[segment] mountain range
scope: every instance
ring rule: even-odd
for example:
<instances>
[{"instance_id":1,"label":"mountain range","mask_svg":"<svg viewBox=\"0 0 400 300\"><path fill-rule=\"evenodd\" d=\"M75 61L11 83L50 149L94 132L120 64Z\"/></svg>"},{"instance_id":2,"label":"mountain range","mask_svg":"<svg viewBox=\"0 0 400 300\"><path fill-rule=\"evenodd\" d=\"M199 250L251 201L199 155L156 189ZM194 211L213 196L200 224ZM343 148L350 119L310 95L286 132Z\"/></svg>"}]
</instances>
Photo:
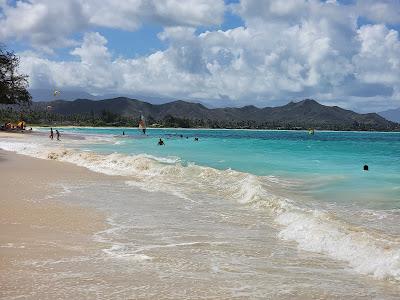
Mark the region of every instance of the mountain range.
<instances>
[{"instance_id":1,"label":"mountain range","mask_svg":"<svg viewBox=\"0 0 400 300\"><path fill-rule=\"evenodd\" d=\"M58 97L63 100L72 101L78 99L99 100L106 99L110 99L120 97L130 98L137 99L146 99L146 103L147 102L154 104L160 104L167 103L178 99L166 96L162 96L135 94L114 94L112 93L108 94L96 95L89 93L85 91L75 90L61 90L60 95L56 97L54 94L55 90L47 89L28 89L31 95L34 102L49 102L57 100ZM213 101L197 101L203 104L207 107L214 107ZM231 106L235 102L229 101L221 101L217 102L221 105Z\"/></svg>"},{"instance_id":2,"label":"mountain range","mask_svg":"<svg viewBox=\"0 0 400 300\"><path fill-rule=\"evenodd\" d=\"M135 99L120 97L116 98L95 101L88 99L78 99L74 101L67 101L61 100L46 102L34 102L34 109L42 110L50 106L52 113L65 116L78 115L100 115L106 112L129 118L137 118L142 114L147 118L156 122L169 118L196 120L207 120L223 127L228 123L241 124L251 124L252 128L269 128L289 125L293 127L306 127L310 126L323 129L339 129L384 130L397 128L399 125L386 119L375 113L361 114L335 106L325 106L312 99L306 99L299 102L291 102L283 106L259 108L251 105L238 108L209 108L199 103L186 102L180 100L162 104L153 104Z\"/></svg>"},{"instance_id":3,"label":"mountain range","mask_svg":"<svg viewBox=\"0 0 400 300\"><path fill-rule=\"evenodd\" d=\"M121 97L121 94L94 95L82 90L64 90L64 88L61 92L61 96L63 100L72 101L78 99L96 100L109 99ZM48 89L28 89L31 95L34 102L50 102L55 100L54 90ZM146 99L146 102L153 104L163 104L174 101L175 99L170 97L162 96L155 96L147 95L133 94L131 95L122 95L123 97L127 98L138 99ZM217 107L214 101L197 101L202 104L208 108L213 108L226 106L231 107L237 107L237 103L233 101L226 99L219 99ZM378 114L388 120L393 122L400 123L400 106L399 108L378 112Z\"/></svg>"},{"instance_id":4,"label":"mountain range","mask_svg":"<svg viewBox=\"0 0 400 300\"><path fill-rule=\"evenodd\" d=\"M387 110L382 112L377 113L380 115L384 117L384 118L393 122L400 123L400 107L396 109Z\"/></svg>"}]
</instances>

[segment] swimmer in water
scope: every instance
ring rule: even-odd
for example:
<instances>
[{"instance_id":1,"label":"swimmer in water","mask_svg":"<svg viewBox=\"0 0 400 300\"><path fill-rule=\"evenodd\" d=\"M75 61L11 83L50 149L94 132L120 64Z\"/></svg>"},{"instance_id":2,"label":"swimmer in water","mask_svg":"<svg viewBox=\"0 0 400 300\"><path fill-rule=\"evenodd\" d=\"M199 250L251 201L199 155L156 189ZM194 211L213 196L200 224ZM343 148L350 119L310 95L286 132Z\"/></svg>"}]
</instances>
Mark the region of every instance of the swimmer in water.
<instances>
[{"instance_id":1,"label":"swimmer in water","mask_svg":"<svg viewBox=\"0 0 400 300\"><path fill-rule=\"evenodd\" d=\"M160 138L158 142L158 145L165 145L164 141Z\"/></svg>"}]
</instances>

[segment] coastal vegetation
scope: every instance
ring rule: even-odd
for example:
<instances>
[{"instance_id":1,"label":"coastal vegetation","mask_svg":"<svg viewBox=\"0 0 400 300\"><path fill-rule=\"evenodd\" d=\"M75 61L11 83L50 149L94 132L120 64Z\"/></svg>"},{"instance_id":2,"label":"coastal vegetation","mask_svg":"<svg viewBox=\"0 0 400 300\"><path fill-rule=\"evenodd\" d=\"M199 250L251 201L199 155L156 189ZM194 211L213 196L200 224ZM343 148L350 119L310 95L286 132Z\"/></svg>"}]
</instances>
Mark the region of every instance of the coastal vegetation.
<instances>
[{"instance_id":1,"label":"coastal vegetation","mask_svg":"<svg viewBox=\"0 0 400 300\"><path fill-rule=\"evenodd\" d=\"M28 76L23 74L19 74L18 69L19 63L20 61L18 56L17 56L11 51L6 50L4 46L0 45L0 103L5 104L11 104L30 105L32 97L27 89L28 87Z\"/></svg>"},{"instance_id":2,"label":"coastal vegetation","mask_svg":"<svg viewBox=\"0 0 400 300\"><path fill-rule=\"evenodd\" d=\"M350 122L346 121L339 122L330 120L326 115L325 118L314 117L314 120L307 119L305 114L292 120L288 119L289 112L280 119L269 119L262 120L231 118L215 118L206 115L202 118L185 116L185 113L181 112L181 116L174 115L170 113L163 115L154 116L150 114L146 114L146 119L148 127L175 128L206 128L247 129L271 129L294 130L305 130L312 128L319 130L343 130L372 131L395 131L400 130L400 125L396 123L390 122L374 114L368 118L356 118ZM88 126L99 127L103 126L122 127L137 127L140 120L140 113L130 115L114 112L105 108L99 111L94 110L66 113L48 105L52 109L46 109L37 105L30 107L24 107L13 105L3 105L0 109L0 120L2 123L7 122L15 122L22 120L32 125L50 126Z\"/></svg>"}]
</instances>

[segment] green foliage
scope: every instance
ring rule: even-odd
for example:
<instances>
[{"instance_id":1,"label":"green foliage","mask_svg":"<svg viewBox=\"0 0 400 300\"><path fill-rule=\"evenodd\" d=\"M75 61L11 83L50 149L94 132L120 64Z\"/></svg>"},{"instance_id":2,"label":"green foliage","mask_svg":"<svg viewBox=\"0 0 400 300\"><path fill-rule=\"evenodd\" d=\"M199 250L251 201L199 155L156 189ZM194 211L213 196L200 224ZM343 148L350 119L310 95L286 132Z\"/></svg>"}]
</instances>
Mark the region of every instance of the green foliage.
<instances>
[{"instance_id":1,"label":"green foliage","mask_svg":"<svg viewBox=\"0 0 400 300\"><path fill-rule=\"evenodd\" d=\"M31 96L27 90L28 84L28 76L18 74L19 59L13 52L7 51L0 45L0 103L7 104L31 104Z\"/></svg>"},{"instance_id":2,"label":"green foliage","mask_svg":"<svg viewBox=\"0 0 400 300\"><path fill-rule=\"evenodd\" d=\"M147 123L151 128L151 124L156 124L160 127L181 128L207 128L248 129L270 129L293 130L307 130L311 128L318 130L347 130L370 131L374 130L387 131L400 130L399 124L388 127L382 127L372 124L364 124L356 122L352 124L341 124L343 125L325 123L301 122L296 123L284 122L257 122L253 120L238 121L232 120L191 119L185 118L179 118L171 115L167 115L162 119L158 120L150 116L146 116ZM137 127L139 122L139 117L133 118L120 115L107 110L104 110L97 114L92 111L85 114L78 114L64 115L47 111L43 109L35 109L16 107L8 107L4 106L0 108L0 123L11 122L16 122L20 120L24 120L29 124L42 125L65 126L91 126L98 127L103 126L126 127Z\"/></svg>"}]
</instances>

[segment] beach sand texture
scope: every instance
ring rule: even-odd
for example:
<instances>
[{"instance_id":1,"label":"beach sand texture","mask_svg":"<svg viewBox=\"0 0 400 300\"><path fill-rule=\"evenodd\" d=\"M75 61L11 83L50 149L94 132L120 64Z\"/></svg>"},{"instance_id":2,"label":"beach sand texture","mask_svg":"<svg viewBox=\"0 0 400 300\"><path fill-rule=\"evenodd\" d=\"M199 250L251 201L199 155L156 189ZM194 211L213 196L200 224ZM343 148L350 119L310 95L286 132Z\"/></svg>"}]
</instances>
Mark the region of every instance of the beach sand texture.
<instances>
[{"instance_id":1,"label":"beach sand texture","mask_svg":"<svg viewBox=\"0 0 400 300\"><path fill-rule=\"evenodd\" d=\"M84 169L64 163L36 159L0 150L0 168L1 172L0 189L0 203L1 208L0 217L0 298L12 298L18 295L29 295L33 297L40 291L35 286L35 269L31 267L35 261L70 259L80 255L84 252L97 251L100 245L92 240L93 233L105 228L104 218L102 214L91 209L70 205L57 201L57 195L60 191L50 184L61 180L72 182L94 179L99 176Z\"/></svg>"},{"instance_id":2,"label":"beach sand texture","mask_svg":"<svg viewBox=\"0 0 400 300\"><path fill-rule=\"evenodd\" d=\"M141 189L139 179L133 175L106 175L60 160L67 140L69 135L64 134L62 142L50 142L45 135L1 134L11 145L20 141L30 147L40 143L47 143L44 152L35 153L40 159L0 150L0 225L0 299L296 299L397 299L400 291L396 281L377 279L354 272L346 262L332 259L324 254L300 250L295 242L279 238L282 229L262 207L258 209L211 193L197 193L193 199L167 191L179 192L183 184L177 180L178 185L159 185L165 189L156 189L160 174L149 178ZM68 155L82 156L97 167L104 157L99 154L67 149ZM113 156L112 166L120 161ZM133 168L128 164L121 164L123 168ZM148 165L140 163L142 169ZM126 156L116 156L121 160Z\"/></svg>"}]
</instances>

